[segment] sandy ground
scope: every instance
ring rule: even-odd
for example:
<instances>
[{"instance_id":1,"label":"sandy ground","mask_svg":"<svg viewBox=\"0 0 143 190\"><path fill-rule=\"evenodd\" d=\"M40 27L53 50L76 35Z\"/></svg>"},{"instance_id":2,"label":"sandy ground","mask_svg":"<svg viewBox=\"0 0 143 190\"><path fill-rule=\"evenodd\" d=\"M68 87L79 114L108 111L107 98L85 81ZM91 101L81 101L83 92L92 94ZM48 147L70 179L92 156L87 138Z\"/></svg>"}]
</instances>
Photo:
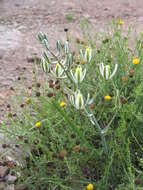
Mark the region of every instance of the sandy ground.
<instances>
[{"instance_id":1,"label":"sandy ground","mask_svg":"<svg viewBox=\"0 0 143 190\"><path fill-rule=\"evenodd\" d=\"M122 18L125 22L125 26L131 23L135 23L137 32L142 31L143 27L143 0L0 0L0 90L0 113L4 113L4 106L5 101L11 93L10 87L12 87L19 76L23 75L27 81L31 81L32 63L28 60L34 55L38 55L39 57L42 52L41 47L37 39L37 35L38 31L42 31L48 33L50 41L50 45L54 47L56 39L64 39L65 37L64 28L69 28L72 36L80 36L80 30L79 19L87 19L98 31L102 31L105 27L108 22L112 20L112 18Z\"/></svg>"}]
</instances>

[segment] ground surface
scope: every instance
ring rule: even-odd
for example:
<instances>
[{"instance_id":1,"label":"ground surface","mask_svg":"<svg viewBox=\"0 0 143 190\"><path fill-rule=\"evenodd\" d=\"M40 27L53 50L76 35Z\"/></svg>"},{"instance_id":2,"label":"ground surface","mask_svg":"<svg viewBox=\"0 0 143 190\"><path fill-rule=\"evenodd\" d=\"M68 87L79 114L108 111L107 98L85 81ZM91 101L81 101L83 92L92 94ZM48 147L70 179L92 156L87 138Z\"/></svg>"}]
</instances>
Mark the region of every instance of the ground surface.
<instances>
[{"instance_id":1,"label":"ground surface","mask_svg":"<svg viewBox=\"0 0 143 190\"><path fill-rule=\"evenodd\" d=\"M65 27L70 29L72 35L78 36L80 32L79 23L79 19L83 18L88 19L90 23L92 23L97 30L103 30L106 24L113 18L121 18L125 20L125 25L131 23L135 23L137 31L140 32L143 28L143 0L76 0L70 1L72 0L0 0L0 90L0 114L2 112L4 101L11 93L10 87L14 85L14 81L16 81L19 76L24 75L27 81L31 81L30 74L32 71L32 64L29 60L34 53L40 55L41 51L39 43L37 39L37 35L38 31L48 32L49 37L51 46L53 47L55 39L64 38L65 36L63 30Z\"/></svg>"}]
</instances>

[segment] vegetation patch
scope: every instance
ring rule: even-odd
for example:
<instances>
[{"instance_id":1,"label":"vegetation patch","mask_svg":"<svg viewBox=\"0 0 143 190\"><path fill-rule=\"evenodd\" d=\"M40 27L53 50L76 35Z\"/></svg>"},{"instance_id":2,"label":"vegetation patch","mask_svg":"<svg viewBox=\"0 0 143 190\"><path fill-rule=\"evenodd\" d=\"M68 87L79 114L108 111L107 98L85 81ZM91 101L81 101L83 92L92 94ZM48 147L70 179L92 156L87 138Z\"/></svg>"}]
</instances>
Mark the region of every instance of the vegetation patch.
<instances>
[{"instance_id":1,"label":"vegetation patch","mask_svg":"<svg viewBox=\"0 0 143 190\"><path fill-rule=\"evenodd\" d=\"M84 31L83 34L83 39L76 39L74 52L70 45L73 40L68 33L68 29L64 30L67 34L67 39L64 43L58 40L56 44L56 52L50 49L48 36L39 32L38 37L45 49L40 64L35 66L34 73L34 83L32 89L24 89L22 95L15 96L16 102L14 113L10 110L8 114L8 122L3 122L0 129L11 141L11 149L16 145L22 150L23 164L16 164L13 170L20 173L16 186L22 186L29 190L80 190L84 189L91 190L141 190L143 186L143 115L143 38L142 34L135 39L133 49L129 48L131 28L125 34L123 31L124 23L121 19L114 22L105 33L96 34L93 38ZM39 84L38 77L38 70L43 70L43 82Z\"/></svg>"}]
</instances>

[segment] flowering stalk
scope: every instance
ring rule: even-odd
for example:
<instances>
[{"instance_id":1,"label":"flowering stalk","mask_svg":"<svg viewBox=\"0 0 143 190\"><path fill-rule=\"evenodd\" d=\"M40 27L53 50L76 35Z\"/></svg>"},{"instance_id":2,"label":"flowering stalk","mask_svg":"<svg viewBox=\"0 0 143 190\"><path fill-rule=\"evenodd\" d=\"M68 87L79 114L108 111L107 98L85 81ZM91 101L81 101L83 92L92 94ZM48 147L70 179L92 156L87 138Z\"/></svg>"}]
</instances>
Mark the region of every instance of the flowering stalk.
<instances>
[{"instance_id":1,"label":"flowering stalk","mask_svg":"<svg viewBox=\"0 0 143 190\"><path fill-rule=\"evenodd\" d=\"M77 84L81 83L83 80L86 74L86 69L82 70L82 67L80 66L79 65L76 69L74 75L71 69L71 74L73 81Z\"/></svg>"},{"instance_id":2,"label":"flowering stalk","mask_svg":"<svg viewBox=\"0 0 143 190\"><path fill-rule=\"evenodd\" d=\"M111 79L115 74L117 71L118 66L116 63L113 71L111 74L111 72L110 65L105 65L105 67L103 63L100 63L99 68L99 70L103 78L105 78L107 80Z\"/></svg>"},{"instance_id":3,"label":"flowering stalk","mask_svg":"<svg viewBox=\"0 0 143 190\"><path fill-rule=\"evenodd\" d=\"M70 81L70 82L74 82L73 81L68 73L63 65L59 60L57 56L47 47L49 46L46 46L46 48L50 53L56 60L63 70L67 77Z\"/></svg>"},{"instance_id":4,"label":"flowering stalk","mask_svg":"<svg viewBox=\"0 0 143 190\"><path fill-rule=\"evenodd\" d=\"M92 58L92 49L91 48L87 46L85 51L84 54L82 50L80 50L80 52L81 56L84 61L88 63L90 63Z\"/></svg>"},{"instance_id":5,"label":"flowering stalk","mask_svg":"<svg viewBox=\"0 0 143 190\"><path fill-rule=\"evenodd\" d=\"M90 97L89 92L86 100L86 102L83 96L80 91L81 90L77 90L74 94L75 95L71 95L70 98L71 103L77 110L81 110L85 108L85 107L93 102L93 99L90 99Z\"/></svg>"},{"instance_id":6,"label":"flowering stalk","mask_svg":"<svg viewBox=\"0 0 143 190\"><path fill-rule=\"evenodd\" d=\"M96 126L100 134L102 143L104 150L105 154L108 155L108 150L106 140L104 136L104 134L94 115L92 114L94 113L89 114L85 107L83 105L82 109L83 107L86 113L90 119L91 123L95 126ZM68 73L65 69L64 67L58 59L56 55L52 52L50 51L48 47L47 46L47 50L52 54L50 55L54 55L53 56L58 62L61 66L67 76L68 79L74 84L73 80L71 78L68 74Z\"/></svg>"},{"instance_id":7,"label":"flowering stalk","mask_svg":"<svg viewBox=\"0 0 143 190\"><path fill-rule=\"evenodd\" d=\"M108 154L108 150L106 142L103 131L101 128L92 112L88 113L86 106L90 104L93 100L92 98L90 101L90 97L88 93L88 95L86 101L85 100L79 89L76 89L76 90L73 95L70 96L70 100L72 105L78 110L84 110L86 114L89 118L92 124L97 127L98 130L100 134L105 154ZM45 38L43 41L43 42L47 50L55 59L57 63L56 67L54 71L57 77L62 77L63 75L69 79L72 84L74 84L74 87L76 87L75 83L76 84L78 84L82 82L86 74L86 69L82 70L82 69L80 66L76 68L74 75L72 71L70 76L65 66L58 58L49 48L48 46L48 42ZM86 50L84 56L82 53L83 58L89 63L91 60L92 55L92 51L90 48L86 48ZM69 53L68 44L66 44L65 53L67 54ZM101 74L104 73L104 69L102 64L100 71L101 69ZM116 71L116 67L114 72L113 70L113 72L110 77L112 78L112 77ZM60 45L58 44L57 43L59 50L60 52ZM65 105L62 102L61 106Z\"/></svg>"}]
</instances>

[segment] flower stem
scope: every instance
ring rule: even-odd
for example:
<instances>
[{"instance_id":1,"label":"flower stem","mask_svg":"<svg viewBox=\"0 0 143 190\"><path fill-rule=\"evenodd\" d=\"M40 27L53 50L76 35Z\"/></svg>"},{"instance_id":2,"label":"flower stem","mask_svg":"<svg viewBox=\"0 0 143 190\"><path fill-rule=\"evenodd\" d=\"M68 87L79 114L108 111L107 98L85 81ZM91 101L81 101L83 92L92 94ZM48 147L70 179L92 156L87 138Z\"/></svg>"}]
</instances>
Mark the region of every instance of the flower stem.
<instances>
[{"instance_id":1,"label":"flower stem","mask_svg":"<svg viewBox=\"0 0 143 190\"><path fill-rule=\"evenodd\" d=\"M94 113L89 113L86 108L85 111L88 116L89 117L92 124L97 127L98 131L100 134L101 139L102 143L102 145L104 149L105 154L108 155L108 149L105 137L101 127L100 126L95 117L93 114Z\"/></svg>"}]
</instances>

